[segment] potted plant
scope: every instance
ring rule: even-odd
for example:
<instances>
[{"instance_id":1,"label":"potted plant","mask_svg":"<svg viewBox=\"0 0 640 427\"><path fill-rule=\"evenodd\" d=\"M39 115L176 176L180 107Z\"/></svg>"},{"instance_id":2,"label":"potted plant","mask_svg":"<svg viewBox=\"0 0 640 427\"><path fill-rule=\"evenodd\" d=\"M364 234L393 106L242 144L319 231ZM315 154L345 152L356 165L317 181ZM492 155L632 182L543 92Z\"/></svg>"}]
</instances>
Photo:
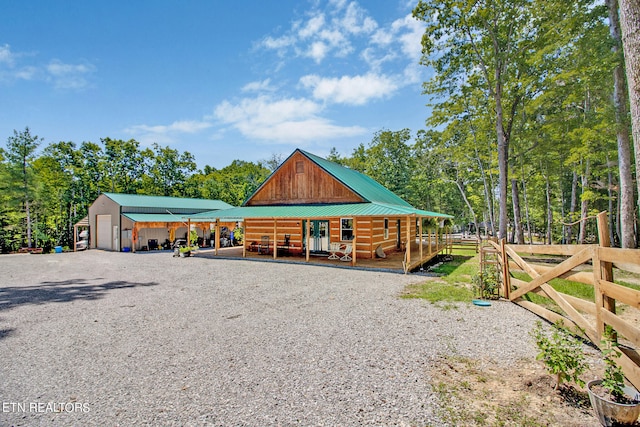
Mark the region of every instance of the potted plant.
<instances>
[{"instance_id":1,"label":"potted plant","mask_svg":"<svg viewBox=\"0 0 640 427\"><path fill-rule=\"evenodd\" d=\"M182 246L180 247L179 248L179 256L182 257L189 257L191 254L191 249L193 249L189 246Z\"/></svg>"},{"instance_id":2,"label":"potted plant","mask_svg":"<svg viewBox=\"0 0 640 427\"><path fill-rule=\"evenodd\" d=\"M602 343L602 351L604 356L605 368L603 379L590 381L587 385L587 389L591 403L597 418L603 426L628 425L634 425L640 415L640 396L635 388L626 384L623 372L615 360L621 356L617 341L614 339L612 327L607 326Z\"/></svg>"}]
</instances>

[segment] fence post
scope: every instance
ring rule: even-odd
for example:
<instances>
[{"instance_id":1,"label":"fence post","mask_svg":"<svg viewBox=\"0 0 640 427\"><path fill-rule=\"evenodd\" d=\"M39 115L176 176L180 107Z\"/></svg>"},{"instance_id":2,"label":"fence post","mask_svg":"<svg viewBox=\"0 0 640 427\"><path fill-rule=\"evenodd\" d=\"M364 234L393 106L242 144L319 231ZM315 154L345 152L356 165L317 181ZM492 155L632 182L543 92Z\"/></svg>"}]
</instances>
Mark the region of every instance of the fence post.
<instances>
[{"instance_id":1,"label":"fence post","mask_svg":"<svg viewBox=\"0 0 640 427\"><path fill-rule=\"evenodd\" d=\"M503 285L503 292L505 299L510 300L510 282L509 275L508 256L505 249L506 245L506 239L504 238L500 240L500 248L502 265Z\"/></svg>"},{"instance_id":2,"label":"fence post","mask_svg":"<svg viewBox=\"0 0 640 427\"><path fill-rule=\"evenodd\" d=\"M598 250L601 247L610 247L610 237L608 229L608 224L607 213L604 211L597 215L597 225L599 241L598 248L595 249L593 266L594 270L594 288L596 308L597 331L600 339L604 331L604 327L599 310L604 309L614 313L616 312L615 303L615 299L608 297L601 292L598 280L600 279L613 282L612 264L609 262L600 262L600 258Z\"/></svg>"}]
</instances>

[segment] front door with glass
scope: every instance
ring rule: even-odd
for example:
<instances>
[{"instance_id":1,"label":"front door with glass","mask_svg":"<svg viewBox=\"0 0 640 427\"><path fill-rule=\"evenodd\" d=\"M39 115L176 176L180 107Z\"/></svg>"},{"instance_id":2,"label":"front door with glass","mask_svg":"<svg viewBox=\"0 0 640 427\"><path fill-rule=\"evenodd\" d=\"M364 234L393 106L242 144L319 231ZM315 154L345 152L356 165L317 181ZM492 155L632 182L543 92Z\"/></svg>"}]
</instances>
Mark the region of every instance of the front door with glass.
<instances>
[{"instance_id":1,"label":"front door with glass","mask_svg":"<svg viewBox=\"0 0 640 427\"><path fill-rule=\"evenodd\" d=\"M309 251L312 253L326 253L329 248L329 221L323 220L310 220L310 228ZM303 240L306 246L306 220L302 223L303 229Z\"/></svg>"}]
</instances>

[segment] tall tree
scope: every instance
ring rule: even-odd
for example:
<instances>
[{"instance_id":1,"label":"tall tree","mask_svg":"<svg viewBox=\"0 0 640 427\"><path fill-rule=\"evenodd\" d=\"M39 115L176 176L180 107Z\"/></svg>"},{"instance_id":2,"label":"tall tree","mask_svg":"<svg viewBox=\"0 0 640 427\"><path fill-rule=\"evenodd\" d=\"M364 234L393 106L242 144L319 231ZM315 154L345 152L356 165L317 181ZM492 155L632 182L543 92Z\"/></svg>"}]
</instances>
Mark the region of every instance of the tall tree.
<instances>
[{"instance_id":1,"label":"tall tree","mask_svg":"<svg viewBox=\"0 0 640 427\"><path fill-rule=\"evenodd\" d=\"M626 248L632 248L636 247L635 236L635 224L634 193L632 174L632 167L628 114L628 103L622 51L622 44L617 0L605 0L608 10L610 33L613 44L613 52L616 53L613 72L614 80L614 103L618 152L619 181L620 187L620 221L621 247Z\"/></svg>"},{"instance_id":2,"label":"tall tree","mask_svg":"<svg viewBox=\"0 0 640 427\"><path fill-rule=\"evenodd\" d=\"M509 146L516 112L524 96L528 93L533 92L541 76L553 69L549 64L558 56L558 47L570 37L572 27L567 25L568 19L578 11L583 12L586 2L559 2L551 3L540 0L421 0L413 11L413 16L428 24L422 40L423 50L422 63L435 68L435 77L424 85L426 93L437 96L444 96L459 92L460 88L469 85L481 87L492 101L498 158L499 176L499 238L506 238L508 222L508 168ZM530 64L531 57L536 57L537 64ZM564 25L562 32L556 31L560 25ZM561 39L558 34L566 34Z\"/></svg>"},{"instance_id":3,"label":"tall tree","mask_svg":"<svg viewBox=\"0 0 640 427\"><path fill-rule=\"evenodd\" d=\"M137 192L141 185L141 178L146 173L143 154L139 149L139 142L133 139L126 141L112 139L108 137L102 139L104 146L104 168L109 180L109 191L132 194Z\"/></svg>"},{"instance_id":4,"label":"tall tree","mask_svg":"<svg viewBox=\"0 0 640 427\"><path fill-rule=\"evenodd\" d=\"M30 129L25 126L25 130L21 132L14 131L14 135L8 138L7 145L6 158L10 163L13 174L18 177L18 181L21 188L22 200L26 223L26 241L27 247L32 248L32 228L30 207L32 199L33 179L32 164L35 158L35 151L44 139L35 135L31 135Z\"/></svg>"},{"instance_id":5,"label":"tall tree","mask_svg":"<svg viewBox=\"0 0 640 427\"><path fill-rule=\"evenodd\" d=\"M409 195L408 190L412 167L412 157L411 148L408 143L411 139L411 133L409 129L403 129L399 131L393 131L385 130L376 132L366 152L365 173L407 201Z\"/></svg>"},{"instance_id":6,"label":"tall tree","mask_svg":"<svg viewBox=\"0 0 640 427\"><path fill-rule=\"evenodd\" d=\"M142 188L143 192L147 194L183 197L185 194L185 186L186 182L190 176L196 169L196 165L194 157L188 152L180 153L176 150L169 147L162 147L156 143L154 143L151 150L145 150L144 158L149 163L145 166L148 171L142 178L143 183Z\"/></svg>"},{"instance_id":7,"label":"tall tree","mask_svg":"<svg viewBox=\"0 0 640 427\"><path fill-rule=\"evenodd\" d=\"M633 140L635 152L635 156L636 174L640 169L640 1L636 0L619 0L620 12L620 19L622 40L626 69L631 115ZM640 204L640 179L636 179L639 197L638 201Z\"/></svg>"}]
</instances>

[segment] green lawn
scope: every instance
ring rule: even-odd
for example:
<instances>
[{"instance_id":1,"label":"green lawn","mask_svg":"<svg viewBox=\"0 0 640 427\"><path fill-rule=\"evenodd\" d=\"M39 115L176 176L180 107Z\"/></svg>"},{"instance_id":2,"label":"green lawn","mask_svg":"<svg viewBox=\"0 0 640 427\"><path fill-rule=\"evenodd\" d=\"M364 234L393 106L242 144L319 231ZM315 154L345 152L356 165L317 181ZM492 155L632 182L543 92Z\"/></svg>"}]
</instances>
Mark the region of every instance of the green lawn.
<instances>
[{"instance_id":1,"label":"green lawn","mask_svg":"<svg viewBox=\"0 0 640 427\"><path fill-rule=\"evenodd\" d=\"M451 307L450 303L461 302L470 302L475 296L471 278L479 272L479 257L474 250L453 250L453 261L445 262L429 271L441 275L440 277L427 279L423 283L407 286L401 298L420 298L445 307ZM594 301L594 288L590 285L563 279L553 279L549 283L556 291L590 301ZM523 298L562 314L560 307L551 299L529 292ZM624 273L631 278L623 277L615 283L635 289L640 291L640 284L630 282L640 282L640 277L631 273ZM526 273L512 271L511 276L526 281L531 280ZM614 271L614 279L618 273Z\"/></svg>"},{"instance_id":2,"label":"green lawn","mask_svg":"<svg viewBox=\"0 0 640 427\"><path fill-rule=\"evenodd\" d=\"M424 299L432 303L441 305L445 308L452 308L450 303L459 302L471 302L474 296L471 280L472 276L478 273L479 262L478 255L472 250L458 250L453 252L453 261L445 262L429 271L441 275L439 278L431 278L422 283L408 286L402 296L404 298L419 298Z\"/></svg>"}]
</instances>

